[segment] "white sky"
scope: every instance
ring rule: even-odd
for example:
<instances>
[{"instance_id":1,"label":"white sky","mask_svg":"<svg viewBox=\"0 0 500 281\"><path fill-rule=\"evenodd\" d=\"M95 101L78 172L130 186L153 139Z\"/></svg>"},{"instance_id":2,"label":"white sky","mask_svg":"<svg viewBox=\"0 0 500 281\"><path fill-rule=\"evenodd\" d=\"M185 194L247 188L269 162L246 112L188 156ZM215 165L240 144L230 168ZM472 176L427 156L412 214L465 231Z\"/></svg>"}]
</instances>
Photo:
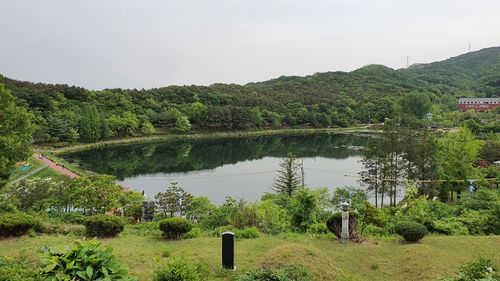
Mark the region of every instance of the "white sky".
<instances>
[{"instance_id":1,"label":"white sky","mask_svg":"<svg viewBox=\"0 0 500 281\"><path fill-rule=\"evenodd\" d=\"M95 89L118 87L125 88L147 88L177 84L243 83L266 80L283 75L306 75L318 72L342 70L350 71L367 64L376 63L398 68L406 66L406 56L410 55L410 63L437 61L466 52L470 42L473 50L500 45L500 0L332 0L328 1L312 0L83 0L0 0L0 74L16 79L41 82L73 84Z\"/></svg>"}]
</instances>

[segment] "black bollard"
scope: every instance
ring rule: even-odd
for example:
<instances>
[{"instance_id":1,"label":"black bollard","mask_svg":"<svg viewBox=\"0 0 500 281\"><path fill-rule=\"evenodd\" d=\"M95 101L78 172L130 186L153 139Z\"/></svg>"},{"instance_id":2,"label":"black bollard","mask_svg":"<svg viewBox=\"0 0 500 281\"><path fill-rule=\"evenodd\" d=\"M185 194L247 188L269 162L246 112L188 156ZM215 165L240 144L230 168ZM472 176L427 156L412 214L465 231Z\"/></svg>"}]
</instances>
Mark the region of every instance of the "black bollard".
<instances>
[{"instance_id":1,"label":"black bollard","mask_svg":"<svg viewBox=\"0 0 500 281\"><path fill-rule=\"evenodd\" d=\"M235 270L234 259L234 233L230 232L225 232L221 234L222 240L222 268L231 270Z\"/></svg>"}]
</instances>

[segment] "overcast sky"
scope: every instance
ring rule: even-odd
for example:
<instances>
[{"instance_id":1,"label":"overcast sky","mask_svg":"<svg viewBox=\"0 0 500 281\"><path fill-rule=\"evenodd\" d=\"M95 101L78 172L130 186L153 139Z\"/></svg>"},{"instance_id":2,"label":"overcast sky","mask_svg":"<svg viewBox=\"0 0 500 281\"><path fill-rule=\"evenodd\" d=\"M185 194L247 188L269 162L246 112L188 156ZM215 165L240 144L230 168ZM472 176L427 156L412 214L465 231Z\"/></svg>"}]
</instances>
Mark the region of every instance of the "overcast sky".
<instances>
[{"instance_id":1,"label":"overcast sky","mask_svg":"<svg viewBox=\"0 0 500 281\"><path fill-rule=\"evenodd\" d=\"M441 60L466 52L470 43L473 50L500 45L500 0L343 0L301 0L123 0L0 0L0 74L16 79L43 82L73 84L95 89L118 87L127 88L147 88L177 84L243 83L266 80L283 75L306 75L318 72L342 70L350 71L370 63L383 64L393 68L405 67L407 54L411 63Z\"/></svg>"}]
</instances>

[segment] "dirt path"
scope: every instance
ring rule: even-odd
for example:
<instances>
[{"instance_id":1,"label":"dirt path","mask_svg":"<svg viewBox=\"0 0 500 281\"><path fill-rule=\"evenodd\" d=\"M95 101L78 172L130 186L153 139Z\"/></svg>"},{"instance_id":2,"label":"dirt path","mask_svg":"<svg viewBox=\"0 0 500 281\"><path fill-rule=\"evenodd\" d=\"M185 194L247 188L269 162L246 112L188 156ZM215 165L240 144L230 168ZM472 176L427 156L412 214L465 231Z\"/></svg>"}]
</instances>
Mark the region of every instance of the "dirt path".
<instances>
[{"instance_id":1,"label":"dirt path","mask_svg":"<svg viewBox=\"0 0 500 281\"><path fill-rule=\"evenodd\" d=\"M39 153L32 156L34 157L42 162L48 167L59 173L68 177L72 179L75 178L76 178L80 176L70 170L67 169L50 160L45 157L40 157Z\"/></svg>"}]
</instances>

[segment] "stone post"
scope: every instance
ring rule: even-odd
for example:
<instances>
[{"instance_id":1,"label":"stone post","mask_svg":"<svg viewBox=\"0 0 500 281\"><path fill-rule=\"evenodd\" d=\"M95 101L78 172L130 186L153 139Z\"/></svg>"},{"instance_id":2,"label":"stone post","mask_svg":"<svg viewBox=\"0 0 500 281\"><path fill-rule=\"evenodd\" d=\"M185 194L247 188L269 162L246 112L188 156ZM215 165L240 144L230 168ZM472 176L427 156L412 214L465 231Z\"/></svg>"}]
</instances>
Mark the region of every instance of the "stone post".
<instances>
[{"instance_id":1,"label":"stone post","mask_svg":"<svg viewBox=\"0 0 500 281\"><path fill-rule=\"evenodd\" d=\"M349 213L348 211L350 204L344 201L341 205L342 213L342 218L341 237L341 242L343 243L347 243L349 239Z\"/></svg>"},{"instance_id":2,"label":"stone post","mask_svg":"<svg viewBox=\"0 0 500 281\"><path fill-rule=\"evenodd\" d=\"M236 270L236 268L234 264L234 233L228 231L223 233L222 232L221 238L222 236L222 268L232 270Z\"/></svg>"}]
</instances>

